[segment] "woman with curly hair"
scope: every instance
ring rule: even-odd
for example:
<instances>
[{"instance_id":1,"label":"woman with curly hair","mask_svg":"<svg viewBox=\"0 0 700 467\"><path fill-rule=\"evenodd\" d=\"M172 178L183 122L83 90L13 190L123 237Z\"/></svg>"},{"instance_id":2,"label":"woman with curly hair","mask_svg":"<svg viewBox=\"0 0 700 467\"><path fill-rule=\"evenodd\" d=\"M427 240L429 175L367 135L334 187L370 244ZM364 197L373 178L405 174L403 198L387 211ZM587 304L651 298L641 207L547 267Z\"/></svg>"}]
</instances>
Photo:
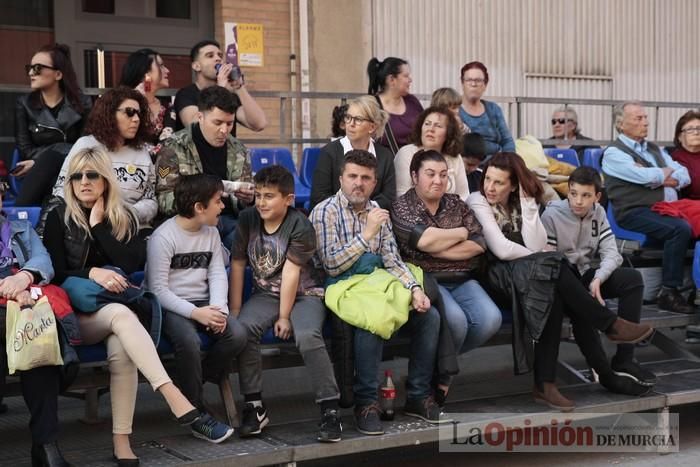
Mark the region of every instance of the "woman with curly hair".
<instances>
[{"instance_id":1,"label":"woman with curly hair","mask_svg":"<svg viewBox=\"0 0 700 467\"><path fill-rule=\"evenodd\" d=\"M24 178L15 205L22 206L41 205L44 199L49 197L60 168L73 143L80 137L92 104L91 99L81 93L70 57L70 49L64 44L50 44L40 48L25 67L30 82L31 92L18 97L15 109L15 137L21 158L12 176Z\"/></svg>"},{"instance_id":2,"label":"woman with curly hair","mask_svg":"<svg viewBox=\"0 0 700 467\"><path fill-rule=\"evenodd\" d=\"M401 196L410 189L413 185L409 167L414 155L420 150L434 150L443 154L448 166L448 176L447 193L457 194L465 201L470 192L463 161L460 155L462 148L462 133L457 121L451 111L446 107L431 107L420 113L411 136L413 143L402 147L395 156L394 163L396 177L397 197Z\"/></svg>"},{"instance_id":3,"label":"woman with curly hair","mask_svg":"<svg viewBox=\"0 0 700 467\"><path fill-rule=\"evenodd\" d=\"M77 140L64 162L53 190L53 195L61 198L65 197L63 188L68 174L67 170L74 154L86 148L98 148L104 150L109 155L124 201L131 206L136 214L141 228L151 228L158 208L155 196L155 168L145 144L152 139L153 131L148 104L144 96L139 92L125 86L120 86L107 92L97 100L87 122L84 136Z\"/></svg>"}]
</instances>

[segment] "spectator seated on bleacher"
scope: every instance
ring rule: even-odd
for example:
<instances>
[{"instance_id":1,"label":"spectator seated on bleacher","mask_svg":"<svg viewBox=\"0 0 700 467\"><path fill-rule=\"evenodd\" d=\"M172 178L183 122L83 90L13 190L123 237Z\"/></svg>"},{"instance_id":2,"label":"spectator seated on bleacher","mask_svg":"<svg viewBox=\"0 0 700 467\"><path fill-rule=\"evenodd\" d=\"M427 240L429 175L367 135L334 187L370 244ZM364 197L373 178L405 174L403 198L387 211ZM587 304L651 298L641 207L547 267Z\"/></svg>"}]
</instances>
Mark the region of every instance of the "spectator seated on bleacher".
<instances>
[{"instance_id":1,"label":"spectator seated on bleacher","mask_svg":"<svg viewBox=\"0 0 700 467\"><path fill-rule=\"evenodd\" d=\"M431 97L430 107L447 107L454 116L458 123L459 130L461 135L466 135L471 131L467 125L460 119L460 109L462 101L462 96L454 89L450 87L442 87L444 88L439 88L434 91Z\"/></svg>"},{"instance_id":2,"label":"spectator seated on bleacher","mask_svg":"<svg viewBox=\"0 0 700 467\"><path fill-rule=\"evenodd\" d=\"M501 328L501 312L477 281L476 277L486 246L479 222L458 194L446 192L449 182L449 168L444 156L436 150L420 150L414 155L410 165L410 172L414 186L393 202L391 213L392 222L402 258L430 273L437 282L444 311L440 319L447 322L454 353L463 354L485 343ZM451 375L442 373L438 367L439 378L435 401L443 407L451 380Z\"/></svg>"},{"instance_id":3,"label":"spectator seated on bleacher","mask_svg":"<svg viewBox=\"0 0 700 467\"><path fill-rule=\"evenodd\" d=\"M65 203L50 212L47 218L44 241L55 270L53 283L60 285L69 277L95 282L108 291L117 294L123 293L129 286L127 279L113 268L118 268L127 274L143 269L146 258L146 242L143 232L138 232L138 221L132 211L126 208L109 156L102 149L88 148L75 153L67 167L65 186ZM139 371L165 399L171 411L180 424L191 427L196 436L216 443L233 433L233 429L195 408L171 381L160 360L151 337L132 310L123 304L114 302L88 313L77 313L80 332L84 345L105 342L109 361L114 453L116 459L136 459L129 442L135 406Z\"/></svg>"},{"instance_id":4,"label":"spectator seated on bleacher","mask_svg":"<svg viewBox=\"0 0 700 467\"><path fill-rule=\"evenodd\" d=\"M15 109L15 138L21 159L17 164L19 171L13 175L24 179L15 204L19 206L41 205L50 195L62 164L71 147L82 134L84 125L92 105L91 99L81 93L70 58L70 51L67 46L60 44L50 44L40 48L26 68L30 81L31 93L19 97Z\"/></svg>"},{"instance_id":5,"label":"spectator seated on bleacher","mask_svg":"<svg viewBox=\"0 0 700 467\"><path fill-rule=\"evenodd\" d=\"M294 208L294 177L283 166L273 165L264 168L255 174L256 205L241 212L233 244L230 301L232 313L237 314L247 333L247 343L239 359L239 379L245 402L239 432L242 437L259 434L269 421L266 408L262 400L262 358L259 346L261 337L269 329L273 327L275 336L281 339L293 338L307 368L321 414L317 440L324 442L336 442L341 440L342 428L339 412L339 391L322 332L327 313L323 298L323 286L319 272L314 268L313 257L316 251L316 236L313 226L306 216ZM245 265L252 267L255 290L246 303L242 305Z\"/></svg>"},{"instance_id":6,"label":"spectator seated on bleacher","mask_svg":"<svg viewBox=\"0 0 700 467\"><path fill-rule=\"evenodd\" d=\"M690 177L690 184L681 190L682 197L696 200L700 200L700 111L694 110L690 110L683 115L677 122L674 135L674 142L675 148L671 154L671 157L687 169Z\"/></svg>"},{"instance_id":7,"label":"spectator seated on bleacher","mask_svg":"<svg viewBox=\"0 0 700 467\"><path fill-rule=\"evenodd\" d=\"M470 193L476 192L480 190L481 182L483 171L480 167L486 156L486 146L483 138L477 133L468 133L463 136L463 149L461 154L467 175L467 179L469 187Z\"/></svg>"},{"instance_id":8,"label":"spectator seated on bleacher","mask_svg":"<svg viewBox=\"0 0 700 467\"><path fill-rule=\"evenodd\" d=\"M422 112L416 122L411 138L413 143L402 147L394 157L394 166L396 177L396 197L400 196L407 192L413 185L412 175L409 170L414 154L420 150L433 150L442 154L448 166L447 193L457 194L464 201L470 193L463 160L460 156L462 149L462 136L459 130L456 120L447 107L430 107Z\"/></svg>"},{"instance_id":9,"label":"spectator seated on bleacher","mask_svg":"<svg viewBox=\"0 0 700 467\"><path fill-rule=\"evenodd\" d=\"M175 214L174 188L180 176L204 173L217 176L224 181L225 189L229 196L223 198L225 207L220 216L218 228L225 247L230 249L239 211L253 203L253 191L251 181L251 169L249 152L244 145L230 134L235 117L235 108L233 96L227 89L215 85L204 89L199 96L199 119L187 127L173 134L171 138L165 141L156 161L157 175L156 186L159 216L164 219ZM243 184L228 184L228 182L247 182Z\"/></svg>"},{"instance_id":10,"label":"spectator seated on bleacher","mask_svg":"<svg viewBox=\"0 0 700 467\"><path fill-rule=\"evenodd\" d=\"M542 222L547 232L548 246L565 254L570 263L576 267L581 281L595 299L603 306L607 298L618 298L617 315L634 323L640 323L644 286L642 275L635 268L620 267L623 260L617 248L615 237L608 223L605 209L598 204L601 194L602 180L595 168L583 166L576 169L570 176L568 199L552 202L547 207L542 216ZM595 370L602 385L614 392L635 395L647 393L656 381L655 375L641 367L634 359L634 344L618 344L616 353L610 364L602 346L590 344L599 340L597 331L579 320L572 322L574 335L580 346L591 346L585 353L589 366ZM592 264L599 255L600 263L596 268Z\"/></svg>"},{"instance_id":11,"label":"spectator seated on bleacher","mask_svg":"<svg viewBox=\"0 0 700 467\"><path fill-rule=\"evenodd\" d=\"M345 119L348 109L348 104L342 104L333 108L331 120L331 141L334 141L343 137L346 136L345 125L346 127Z\"/></svg>"},{"instance_id":12,"label":"spectator seated on bleacher","mask_svg":"<svg viewBox=\"0 0 700 467\"><path fill-rule=\"evenodd\" d=\"M611 341L618 343L636 343L648 337L653 330L648 326L632 323L617 316L591 296L563 254L556 252L544 252L547 242L547 234L539 216L539 206L543 191L540 183L516 153L501 153L494 156L487 162L481 192L470 194L468 202L482 226L488 250L495 257L489 262L485 280L481 282L496 301L507 306L520 305L513 310L514 350L516 374L530 370L527 352L532 339L536 341L534 348L534 369L535 385L533 392L535 400L563 411L573 410L575 404L560 393L555 384L557 362L562 320L565 313L573 321L604 332ZM598 338L585 343L577 342L587 358L590 349L601 344Z\"/></svg>"},{"instance_id":13,"label":"spectator seated on bleacher","mask_svg":"<svg viewBox=\"0 0 700 467\"><path fill-rule=\"evenodd\" d=\"M683 282L684 260L692 235L690 225L684 219L654 213L651 208L656 202L677 200L679 191L689 185L691 180L687 169L669 156L664 149L646 140L648 132L648 117L640 102L628 101L615 107L614 113L615 123L619 136L604 152L602 166L606 179L606 187L616 220L622 228L642 233L663 244L662 288L658 296L658 307L664 310L692 314L692 307L688 305L679 290Z\"/></svg>"},{"instance_id":14,"label":"spectator seated on bleacher","mask_svg":"<svg viewBox=\"0 0 700 467\"><path fill-rule=\"evenodd\" d=\"M554 110L551 120L552 134L548 139L579 140L579 141L592 140L591 138L582 135L581 131L578 125L578 116L574 108L562 106ZM564 149L573 148L576 152L581 163L583 162L583 154L586 148L597 148L597 146L573 146L570 144L563 143L555 145L544 145L543 148L555 148Z\"/></svg>"},{"instance_id":15,"label":"spectator seated on bleacher","mask_svg":"<svg viewBox=\"0 0 700 467\"><path fill-rule=\"evenodd\" d=\"M0 214L0 343L2 347L0 351L0 414L7 412L7 407L2 401L5 387L5 377L8 370L5 348L6 324L6 300L16 300L21 307L34 304L28 289L33 285L45 285L53 279L54 273L50 257L37 234L28 222L23 220L10 221ZM31 455L33 465L67 465L57 446L58 430L57 406L61 374L59 366L42 366L20 372L22 394L30 413L30 425L32 444ZM0 209L5 186L4 182L0 188Z\"/></svg>"},{"instance_id":16,"label":"spectator seated on bleacher","mask_svg":"<svg viewBox=\"0 0 700 467\"><path fill-rule=\"evenodd\" d=\"M333 141L322 147L314 173L311 189L311 204L312 208L326 199L335 195L340 187L339 179L346 154L353 150L361 150L370 152L377 159L377 166L376 185L371 195L371 199L379 204L381 208L388 210L396 194L396 184L393 160L394 156L386 147L374 142L384 133L388 118L388 114L379 107L375 98L367 95L348 101L348 108L344 116L345 128L345 136Z\"/></svg>"},{"instance_id":17,"label":"spectator seated on bleacher","mask_svg":"<svg viewBox=\"0 0 700 467\"><path fill-rule=\"evenodd\" d=\"M372 316L372 312L385 314L394 313L397 317L396 324L403 322L410 335L411 345L405 413L433 423L447 422L431 395L431 386L438 342L440 317L413 274L401 259L391 227L389 212L370 199L376 184L377 159L368 151L354 150L347 154L340 170L340 191L317 205L311 213L311 220L316 232L318 255L331 284L326 291L326 302L329 306L329 292L332 288L351 281L341 279L354 278L360 272L382 275L382 283L390 279L395 294L392 299L382 290L380 303L357 310L357 306L344 311L341 306L333 311L347 322L346 314L369 313L365 317L374 321L384 316ZM383 351L384 338L363 328L354 327L354 342L355 383L354 388L356 429L364 434L377 435L384 433L380 419L380 409L377 403L379 386L378 373ZM369 263L379 266L376 270L370 266L363 272L361 267ZM396 326L382 334L391 336ZM379 332L388 330L384 326Z\"/></svg>"},{"instance_id":18,"label":"spectator seated on bleacher","mask_svg":"<svg viewBox=\"0 0 700 467\"><path fill-rule=\"evenodd\" d=\"M77 140L64 161L53 189L53 196L65 199L64 188L69 176L68 168L74 155L86 149L96 148L108 156L117 182L116 188L120 189L122 199L131 206L137 217L140 229L150 229L157 211L157 203L155 197L155 176L154 165L144 144L152 139L152 127L147 102L142 94L132 89L122 86L108 91L97 100L87 122L84 136Z\"/></svg>"},{"instance_id":19,"label":"spectator seated on bleacher","mask_svg":"<svg viewBox=\"0 0 700 467\"><path fill-rule=\"evenodd\" d=\"M216 227L222 208L223 185L218 177L206 173L180 177L173 193L178 214L161 224L149 238L147 251L146 288L158 297L163 310L163 334L173 346L175 357L175 384L199 411L204 411L203 392L203 381L219 382L230 370L233 361L242 351L246 342L246 332L234 314L229 313L228 300L228 281L223 249ZM203 360L198 332L206 334L211 343Z\"/></svg>"}]
</instances>

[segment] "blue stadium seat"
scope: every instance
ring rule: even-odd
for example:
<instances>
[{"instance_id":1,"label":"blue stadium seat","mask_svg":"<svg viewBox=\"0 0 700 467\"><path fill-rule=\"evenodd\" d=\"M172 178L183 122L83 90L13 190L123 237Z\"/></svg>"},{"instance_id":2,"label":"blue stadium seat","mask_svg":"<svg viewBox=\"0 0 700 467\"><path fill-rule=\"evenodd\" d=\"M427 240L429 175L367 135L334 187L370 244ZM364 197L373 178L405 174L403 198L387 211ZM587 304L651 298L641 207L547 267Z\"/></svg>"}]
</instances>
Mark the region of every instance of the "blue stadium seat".
<instances>
[{"instance_id":1,"label":"blue stadium seat","mask_svg":"<svg viewBox=\"0 0 700 467\"><path fill-rule=\"evenodd\" d=\"M300 176L301 180L306 186L310 188L312 187L313 173L317 164L320 154L320 148L306 148L303 152L302 165L301 163Z\"/></svg>"},{"instance_id":2,"label":"blue stadium seat","mask_svg":"<svg viewBox=\"0 0 700 467\"><path fill-rule=\"evenodd\" d=\"M3 200L3 211L8 219L13 220L28 220L35 229L40 219L41 211L41 206L35 206L19 207L11 206L6 206Z\"/></svg>"},{"instance_id":3,"label":"blue stadium seat","mask_svg":"<svg viewBox=\"0 0 700 467\"><path fill-rule=\"evenodd\" d=\"M619 226L615 218L612 207L612 203L608 203L607 210L607 217L612 231L616 238L625 241L635 241L639 242L640 246L647 246L647 238L645 234L628 230Z\"/></svg>"},{"instance_id":4,"label":"blue stadium seat","mask_svg":"<svg viewBox=\"0 0 700 467\"><path fill-rule=\"evenodd\" d=\"M19 193L21 187L22 179L11 175L8 175L8 182L12 193L14 197L17 197ZM20 151L16 147L12 155L10 166L10 171L16 167L21 158Z\"/></svg>"},{"instance_id":5,"label":"blue stadium seat","mask_svg":"<svg viewBox=\"0 0 700 467\"><path fill-rule=\"evenodd\" d=\"M692 267L692 277L697 289L700 289L700 240L695 243L694 255Z\"/></svg>"},{"instance_id":6,"label":"blue stadium seat","mask_svg":"<svg viewBox=\"0 0 700 467\"><path fill-rule=\"evenodd\" d=\"M294 163L291 152L286 148L251 148L251 166L253 174L257 173L261 169L266 166L273 165L280 165L284 167L293 174L295 181L295 203L297 207L303 207L310 199L310 188L301 182Z\"/></svg>"},{"instance_id":7,"label":"blue stadium seat","mask_svg":"<svg viewBox=\"0 0 700 467\"><path fill-rule=\"evenodd\" d=\"M575 149L546 148L544 151L547 156L551 158L555 159L561 162L567 163L576 167L580 166L580 161L579 161L577 153Z\"/></svg>"},{"instance_id":8,"label":"blue stadium seat","mask_svg":"<svg viewBox=\"0 0 700 467\"><path fill-rule=\"evenodd\" d=\"M583 165L593 167L600 173L602 173L602 155L604 150L600 148L589 148L584 150L583 161Z\"/></svg>"}]
</instances>

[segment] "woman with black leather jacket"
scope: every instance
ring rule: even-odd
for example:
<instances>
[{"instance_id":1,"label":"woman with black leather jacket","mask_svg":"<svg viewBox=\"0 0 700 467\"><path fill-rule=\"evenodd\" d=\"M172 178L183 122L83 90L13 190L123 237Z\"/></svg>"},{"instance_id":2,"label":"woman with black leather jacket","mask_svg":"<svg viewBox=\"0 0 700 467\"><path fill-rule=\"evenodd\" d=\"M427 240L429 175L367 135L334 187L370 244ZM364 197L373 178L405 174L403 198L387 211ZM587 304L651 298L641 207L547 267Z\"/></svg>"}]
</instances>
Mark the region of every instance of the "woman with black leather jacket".
<instances>
[{"instance_id":1,"label":"woman with black leather jacket","mask_svg":"<svg viewBox=\"0 0 700 467\"><path fill-rule=\"evenodd\" d=\"M21 155L21 160L17 165L18 171L11 175L24 178L21 189L16 201L17 206L39 205L49 196L64 159L75 141L81 136L84 124L91 107L91 99L81 93L70 58L70 52L67 46L59 44L44 45L32 58L31 62L26 68L32 92L18 98L15 111L16 127L15 133L17 145Z\"/></svg>"}]
</instances>

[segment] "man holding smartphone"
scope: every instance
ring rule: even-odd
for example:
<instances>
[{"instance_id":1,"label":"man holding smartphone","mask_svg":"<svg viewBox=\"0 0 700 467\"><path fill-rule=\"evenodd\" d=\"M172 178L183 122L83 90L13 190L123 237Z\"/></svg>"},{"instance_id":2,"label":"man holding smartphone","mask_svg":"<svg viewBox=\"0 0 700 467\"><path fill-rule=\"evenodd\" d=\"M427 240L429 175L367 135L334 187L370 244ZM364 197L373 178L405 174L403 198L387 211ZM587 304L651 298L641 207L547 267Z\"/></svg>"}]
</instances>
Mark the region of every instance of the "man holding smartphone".
<instances>
[{"instance_id":1,"label":"man holding smartphone","mask_svg":"<svg viewBox=\"0 0 700 467\"><path fill-rule=\"evenodd\" d=\"M174 105L176 112L176 132L196 121L198 112L197 105L200 92L209 87L216 85L223 87L230 91L234 97L235 109L235 119L232 134L236 135L236 130L235 122L239 122L248 129L255 131L262 131L268 124L263 110L248 92L245 83L244 78L239 68L230 63L224 63L222 50L218 42L211 40L203 40L193 46L190 53L191 65L195 75L194 83L179 90L176 95Z\"/></svg>"}]
</instances>

